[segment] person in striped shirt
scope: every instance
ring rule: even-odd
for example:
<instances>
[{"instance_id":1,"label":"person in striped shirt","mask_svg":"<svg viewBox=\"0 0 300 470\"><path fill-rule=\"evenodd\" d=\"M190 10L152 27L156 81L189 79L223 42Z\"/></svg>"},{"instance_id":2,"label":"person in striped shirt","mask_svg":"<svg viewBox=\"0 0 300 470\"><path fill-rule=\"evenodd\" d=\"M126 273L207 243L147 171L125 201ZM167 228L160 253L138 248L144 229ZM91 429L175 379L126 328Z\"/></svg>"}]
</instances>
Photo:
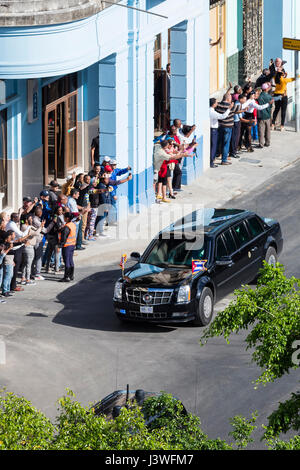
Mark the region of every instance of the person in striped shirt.
<instances>
[{"instance_id":1,"label":"person in striped shirt","mask_svg":"<svg viewBox=\"0 0 300 470\"><path fill-rule=\"evenodd\" d=\"M232 96L228 91L224 96L222 101L218 105L216 109L216 113L224 114L229 108L230 110L228 116L224 119L219 121L219 128L218 135L219 147L221 151L222 155L222 161L221 165L231 165L231 162L228 161L228 158L234 122L235 106L232 107Z\"/></svg>"}]
</instances>

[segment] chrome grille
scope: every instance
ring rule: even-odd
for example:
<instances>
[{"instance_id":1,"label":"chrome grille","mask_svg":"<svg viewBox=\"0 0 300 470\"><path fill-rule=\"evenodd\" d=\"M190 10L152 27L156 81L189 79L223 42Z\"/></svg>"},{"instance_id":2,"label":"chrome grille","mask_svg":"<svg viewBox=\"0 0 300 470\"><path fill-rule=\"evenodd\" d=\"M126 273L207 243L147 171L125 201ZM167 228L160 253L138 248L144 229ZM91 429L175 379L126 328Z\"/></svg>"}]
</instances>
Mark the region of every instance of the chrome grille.
<instances>
[{"instance_id":1,"label":"chrome grille","mask_svg":"<svg viewBox=\"0 0 300 470\"><path fill-rule=\"evenodd\" d=\"M150 306L153 305L158 305L169 304L173 293L173 289L142 289L135 288L137 289L128 288L126 291L126 297L128 302L139 305L146 305ZM149 299L145 300L146 296Z\"/></svg>"}]
</instances>

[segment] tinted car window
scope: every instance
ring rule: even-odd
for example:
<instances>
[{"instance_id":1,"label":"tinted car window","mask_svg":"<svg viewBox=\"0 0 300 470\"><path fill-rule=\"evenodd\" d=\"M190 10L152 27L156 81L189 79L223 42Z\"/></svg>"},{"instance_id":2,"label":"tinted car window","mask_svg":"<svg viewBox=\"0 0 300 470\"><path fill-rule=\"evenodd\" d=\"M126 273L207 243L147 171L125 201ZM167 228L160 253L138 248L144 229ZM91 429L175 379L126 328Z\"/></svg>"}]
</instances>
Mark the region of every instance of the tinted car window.
<instances>
[{"instance_id":1,"label":"tinted car window","mask_svg":"<svg viewBox=\"0 0 300 470\"><path fill-rule=\"evenodd\" d=\"M248 220L248 223L250 231L250 232L253 237L254 238L261 234L264 231L259 221L256 217L253 217Z\"/></svg>"},{"instance_id":2,"label":"tinted car window","mask_svg":"<svg viewBox=\"0 0 300 470\"><path fill-rule=\"evenodd\" d=\"M231 232L230 230L227 230L223 235L226 245L228 251L228 255L230 255L234 253L237 249L236 245Z\"/></svg>"},{"instance_id":3,"label":"tinted car window","mask_svg":"<svg viewBox=\"0 0 300 470\"><path fill-rule=\"evenodd\" d=\"M217 239L216 256L216 260L220 260L223 257L228 255L227 250L222 237L221 236Z\"/></svg>"},{"instance_id":4,"label":"tinted car window","mask_svg":"<svg viewBox=\"0 0 300 470\"><path fill-rule=\"evenodd\" d=\"M241 247L247 244L251 239L251 238L244 223L245 222L242 222L234 227L233 228L233 232L235 233L237 242L238 243L238 247Z\"/></svg>"},{"instance_id":5,"label":"tinted car window","mask_svg":"<svg viewBox=\"0 0 300 470\"><path fill-rule=\"evenodd\" d=\"M179 266L183 265L188 266L192 266L192 259L207 259L206 255L207 251L207 240L200 242L197 241L193 243L186 239L177 239L171 236L169 240L162 239L158 239L155 243L150 252L143 262L158 266Z\"/></svg>"}]
</instances>

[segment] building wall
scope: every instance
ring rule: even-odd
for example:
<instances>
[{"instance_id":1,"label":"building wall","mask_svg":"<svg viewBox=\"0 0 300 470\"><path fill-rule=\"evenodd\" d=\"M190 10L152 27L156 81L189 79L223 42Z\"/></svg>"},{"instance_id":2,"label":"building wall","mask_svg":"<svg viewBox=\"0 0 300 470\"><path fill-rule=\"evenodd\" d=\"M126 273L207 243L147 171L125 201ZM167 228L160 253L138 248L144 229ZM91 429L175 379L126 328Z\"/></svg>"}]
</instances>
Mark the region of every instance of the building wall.
<instances>
[{"instance_id":1,"label":"building wall","mask_svg":"<svg viewBox=\"0 0 300 470\"><path fill-rule=\"evenodd\" d=\"M243 0L226 0L226 16L227 24L226 28L227 32L227 80L233 84L242 84L244 79L244 68L243 35Z\"/></svg>"},{"instance_id":2,"label":"building wall","mask_svg":"<svg viewBox=\"0 0 300 470\"><path fill-rule=\"evenodd\" d=\"M117 159L119 167L133 167L133 181L119 188L120 213L137 212L154 202L152 161L153 157L154 111L154 76L154 38L160 32L167 42L168 30L184 22L186 26L184 34L188 45L182 55L186 87L180 91L180 83L173 74L171 87L174 101L179 93L183 94L184 108L173 108L173 115L188 123L197 125L197 138L199 143L198 158L186 168L184 182L188 183L192 179L199 176L209 164L209 129L208 108L209 86L207 74L203 74L203 65L208 64L209 56L209 12L206 0L194 2L178 0L167 0L149 3L144 0L127 0L129 6L144 8L165 15L168 19L151 16L116 6L109 8L90 18L67 24L21 28L0 28L0 47L6 50L0 56L0 75L10 83L16 79L18 90L18 99L11 108L10 137L15 149L11 172L11 187L16 194L11 199L11 207L18 208L23 195L37 195L43 183L42 110L42 87L68 73L78 72L78 123L79 129L78 152L78 170L89 169L90 147L91 141L100 126L100 151L102 156L109 155ZM27 81L30 77L38 79L38 119L30 125L27 121ZM114 57L109 74L106 73L104 65L110 57ZM181 74L179 61L176 66L179 72L177 77Z\"/></svg>"}]
</instances>

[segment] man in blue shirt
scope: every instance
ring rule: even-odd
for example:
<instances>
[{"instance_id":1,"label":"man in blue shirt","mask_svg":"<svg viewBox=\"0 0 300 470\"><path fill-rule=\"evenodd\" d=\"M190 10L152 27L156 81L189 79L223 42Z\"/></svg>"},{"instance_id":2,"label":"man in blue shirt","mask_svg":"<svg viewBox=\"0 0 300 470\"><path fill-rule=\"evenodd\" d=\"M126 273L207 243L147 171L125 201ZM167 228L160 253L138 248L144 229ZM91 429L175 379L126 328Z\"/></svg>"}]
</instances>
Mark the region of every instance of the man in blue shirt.
<instances>
[{"instance_id":1,"label":"man in blue shirt","mask_svg":"<svg viewBox=\"0 0 300 470\"><path fill-rule=\"evenodd\" d=\"M113 191L118 185L126 183L132 179L132 175L130 173L126 179L115 181L117 180L112 180L109 174L104 174L101 178L98 188L102 191L99 196L99 210L98 214L95 225L96 228L99 222L99 235L102 237L108 237L104 233L104 228L105 224L110 222L112 217L114 217L114 203L113 205L114 198L112 197Z\"/></svg>"},{"instance_id":2,"label":"man in blue shirt","mask_svg":"<svg viewBox=\"0 0 300 470\"><path fill-rule=\"evenodd\" d=\"M110 165L112 169L112 173L110 175L110 180L113 181L117 181L118 177L119 177L127 173L132 169L129 165L127 168L122 169L118 169L116 160L110 160ZM114 209L112 215L111 220L114 224L117 220L117 198L118 200L117 193L117 185L116 185L111 193L111 203Z\"/></svg>"},{"instance_id":3,"label":"man in blue shirt","mask_svg":"<svg viewBox=\"0 0 300 470\"><path fill-rule=\"evenodd\" d=\"M43 190L40 194L40 198L42 202L42 220L45 220L45 227L46 227L50 224L52 216L52 212L53 212L52 208L50 205L50 196L49 191L45 190Z\"/></svg>"}]
</instances>

